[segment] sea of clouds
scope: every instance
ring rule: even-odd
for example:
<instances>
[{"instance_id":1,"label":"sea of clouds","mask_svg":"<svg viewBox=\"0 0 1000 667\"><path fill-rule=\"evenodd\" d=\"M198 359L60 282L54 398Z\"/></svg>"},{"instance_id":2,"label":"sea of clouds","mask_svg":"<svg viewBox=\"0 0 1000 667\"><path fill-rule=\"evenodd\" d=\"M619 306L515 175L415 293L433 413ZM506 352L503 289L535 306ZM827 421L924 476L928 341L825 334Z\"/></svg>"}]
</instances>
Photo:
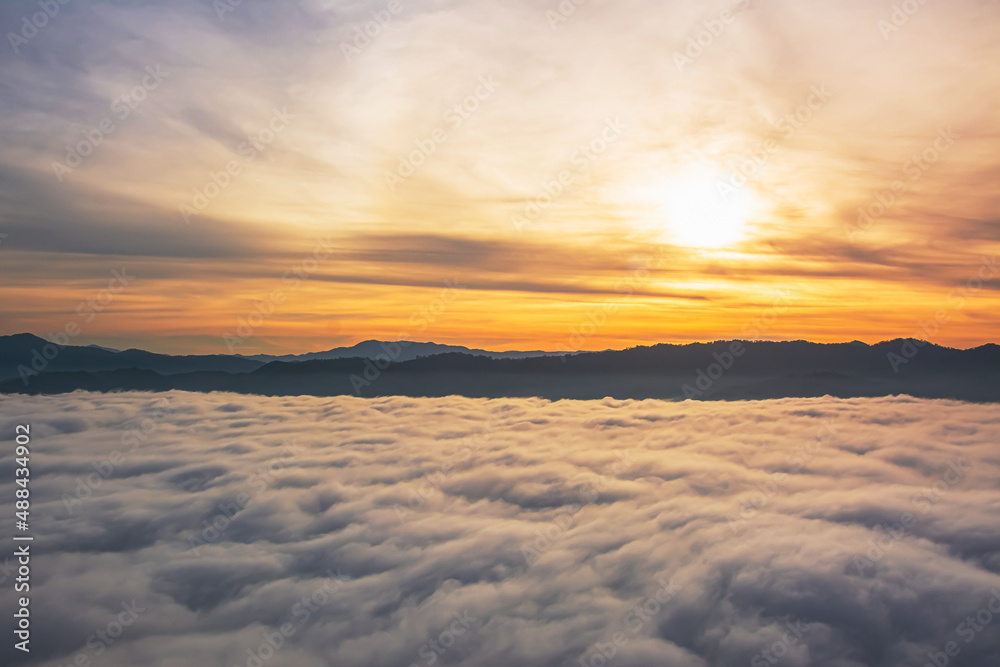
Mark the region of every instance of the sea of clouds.
<instances>
[{"instance_id":1,"label":"sea of clouds","mask_svg":"<svg viewBox=\"0 0 1000 667\"><path fill-rule=\"evenodd\" d=\"M11 443L16 424L31 424L32 643L30 656L16 651L8 612L0 663L80 666L401 667L441 665L523 667L755 666L816 667L996 665L1000 654L1000 406L910 399L793 399L754 402L548 401L538 399L280 398L175 392L0 397L0 430ZM15 610L13 546L0 551L0 609ZM12 443L0 456L0 498L13 507L15 464ZM14 532L13 517L3 517L4 535Z\"/></svg>"}]
</instances>

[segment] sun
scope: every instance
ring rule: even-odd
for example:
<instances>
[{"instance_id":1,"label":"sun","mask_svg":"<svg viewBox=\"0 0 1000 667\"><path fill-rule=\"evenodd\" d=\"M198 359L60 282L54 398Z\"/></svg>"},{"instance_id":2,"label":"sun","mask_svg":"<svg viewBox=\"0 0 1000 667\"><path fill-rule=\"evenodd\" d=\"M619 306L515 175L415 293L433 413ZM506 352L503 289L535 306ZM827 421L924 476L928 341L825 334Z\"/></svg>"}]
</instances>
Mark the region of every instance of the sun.
<instances>
[{"instance_id":1,"label":"sun","mask_svg":"<svg viewBox=\"0 0 1000 667\"><path fill-rule=\"evenodd\" d=\"M748 230L748 224L754 216L755 208L753 195L746 189L731 186L725 173L709 168L698 168L678 174L652 190L651 195L655 201L654 213L663 225L664 231L672 243L689 247L715 249L731 246L744 238Z\"/></svg>"}]
</instances>

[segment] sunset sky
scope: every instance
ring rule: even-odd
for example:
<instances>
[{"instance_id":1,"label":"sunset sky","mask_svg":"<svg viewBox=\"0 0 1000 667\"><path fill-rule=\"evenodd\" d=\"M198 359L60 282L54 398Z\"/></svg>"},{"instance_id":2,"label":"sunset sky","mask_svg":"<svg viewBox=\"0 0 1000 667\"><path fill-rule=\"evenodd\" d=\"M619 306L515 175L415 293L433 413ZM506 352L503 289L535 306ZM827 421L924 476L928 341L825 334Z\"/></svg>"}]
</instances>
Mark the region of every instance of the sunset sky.
<instances>
[{"instance_id":1,"label":"sunset sky","mask_svg":"<svg viewBox=\"0 0 1000 667\"><path fill-rule=\"evenodd\" d=\"M562 2L439 0L241 0L72 1L45 17L37 2L4 2L0 8L4 41L0 58L0 334L29 332L48 337L76 324L74 342L178 353L227 353L226 336L239 338L238 353L315 351L374 338L427 340L494 349L590 349L736 338L874 342L911 335L962 348L997 340L1000 316L1000 41L996 40L1000 3L983 0L912 1L911 16L887 1L754 0L748 3L645 0ZM921 333L921 323L938 317L941 324Z\"/></svg>"}]
</instances>

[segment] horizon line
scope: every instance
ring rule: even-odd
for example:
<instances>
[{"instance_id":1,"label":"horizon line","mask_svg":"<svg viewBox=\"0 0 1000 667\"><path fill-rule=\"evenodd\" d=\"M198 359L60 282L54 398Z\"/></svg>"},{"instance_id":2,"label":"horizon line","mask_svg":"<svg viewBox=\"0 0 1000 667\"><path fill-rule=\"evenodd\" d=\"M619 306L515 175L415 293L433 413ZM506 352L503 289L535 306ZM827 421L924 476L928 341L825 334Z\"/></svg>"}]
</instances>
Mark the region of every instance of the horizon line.
<instances>
[{"instance_id":1,"label":"horizon line","mask_svg":"<svg viewBox=\"0 0 1000 667\"><path fill-rule=\"evenodd\" d=\"M805 343L813 345L839 345L860 344L870 347L902 341L912 341L944 349L967 351L1000 344L992 341L964 348L935 343L929 340L902 336L871 343L858 339L834 342L819 342L802 338L770 339L723 338L682 342L658 342L590 350L584 349L571 350L539 349L507 349L501 350L451 343L441 343L430 340L423 341L402 339L392 340L381 340L374 338L367 338L349 345L340 345L329 348L304 352L242 354L221 352L201 353L188 352L178 353L155 352L146 348L132 347L119 349L112 346L93 343L83 344L62 343L31 332L22 332L11 334L0 334L0 339L21 336L29 336L60 347L93 347L117 353L138 351L165 356L227 356L251 359L255 357L295 357L328 352L339 349L350 349L366 343L420 345L436 345L444 347L458 347L471 352L481 351L497 354L522 353L536 353L541 356L573 355L623 351L667 345L677 347L739 342L744 343ZM462 354L462 350L453 353Z\"/></svg>"}]
</instances>

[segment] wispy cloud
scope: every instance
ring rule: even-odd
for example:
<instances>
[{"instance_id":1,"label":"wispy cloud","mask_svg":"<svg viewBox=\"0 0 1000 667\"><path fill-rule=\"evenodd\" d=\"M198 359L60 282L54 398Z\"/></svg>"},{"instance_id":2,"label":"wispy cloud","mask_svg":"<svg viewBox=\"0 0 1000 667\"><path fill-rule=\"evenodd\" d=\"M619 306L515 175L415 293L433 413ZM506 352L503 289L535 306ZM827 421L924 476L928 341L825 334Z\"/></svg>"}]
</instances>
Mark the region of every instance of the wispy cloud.
<instances>
[{"instance_id":1,"label":"wispy cloud","mask_svg":"<svg viewBox=\"0 0 1000 667\"><path fill-rule=\"evenodd\" d=\"M117 337L150 347L160 330L140 314L164 308L183 313L182 299L207 280L219 280L212 312L177 317L171 335L212 341L245 309L243 295L257 291L312 239L333 234L344 247L366 246L365 270L332 271L300 303L328 302L350 317L341 332L356 339L399 327L421 284L438 285L458 263L480 260L469 282L505 286L503 297L485 292L475 301L504 320L510 342L556 345L590 305L563 298L564 320L543 326L533 317L539 285L572 285L600 299L603 279L571 262L523 262L524 244L583 255L613 273L618 253L639 255L659 245L684 258L650 283L651 301L627 306L621 327L593 346L661 339L664 328L679 340L724 336L745 317L751 282L782 283L818 304L808 319L793 315L776 336L843 339L838 323L871 303L858 294L878 293L884 305L856 335L872 341L904 334L913 310L931 302L958 268L997 249L998 125L987 100L996 88L998 4L966 0L926 4L884 39L891 8L864 2L713 2L535 3L402 0L394 5L315 1L294 3L173 1L115 2L66 2L35 37L0 55L0 128L7 139L0 155L0 233L4 233L5 285L26 296L1 311L8 331L52 327L65 306L46 284L52 271L90 261L95 276L122 258L173 257L94 336ZM740 240L723 250L690 246L680 241L669 201L693 169L714 172L722 183L777 132L782 142L742 187L755 203ZM945 127L960 137L851 243L844 234ZM673 295L693 292L707 300L730 299L726 309L686 311L683 321L666 320L657 335L643 329L650 306L670 313ZM271 321L259 342L281 348L329 335L326 315L315 322ZM998 302L992 293L947 337L954 345L986 342ZM572 171L574 157L612 118L628 127L584 174ZM449 329L462 343L487 343L481 312L471 306L454 313ZM239 147L266 127L277 108L296 117L250 161ZM109 118L114 126L62 182L52 170ZM789 137L779 129L820 81L830 98ZM177 206L196 201L235 160L240 172L185 225ZM19 0L0 6L0 29L17 35L40 4ZM170 73L122 118L114 105L146 82L150 66ZM433 153L392 192L384 181L434 136ZM518 232L509 222L527 203L544 198L545 214ZM486 97L457 124L444 119L479 90ZM574 181L553 198L543 186L569 169ZM216 278L251 267L256 283ZM522 270L520 280L496 280L503 265ZM698 57L679 72L674 55L690 50ZM384 276L378 287L364 288L359 272ZM44 304L42 311L19 312L26 300ZM499 84L488 96L480 82L491 78ZM548 11L565 18L553 29Z\"/></svg>"}]
</instances>

